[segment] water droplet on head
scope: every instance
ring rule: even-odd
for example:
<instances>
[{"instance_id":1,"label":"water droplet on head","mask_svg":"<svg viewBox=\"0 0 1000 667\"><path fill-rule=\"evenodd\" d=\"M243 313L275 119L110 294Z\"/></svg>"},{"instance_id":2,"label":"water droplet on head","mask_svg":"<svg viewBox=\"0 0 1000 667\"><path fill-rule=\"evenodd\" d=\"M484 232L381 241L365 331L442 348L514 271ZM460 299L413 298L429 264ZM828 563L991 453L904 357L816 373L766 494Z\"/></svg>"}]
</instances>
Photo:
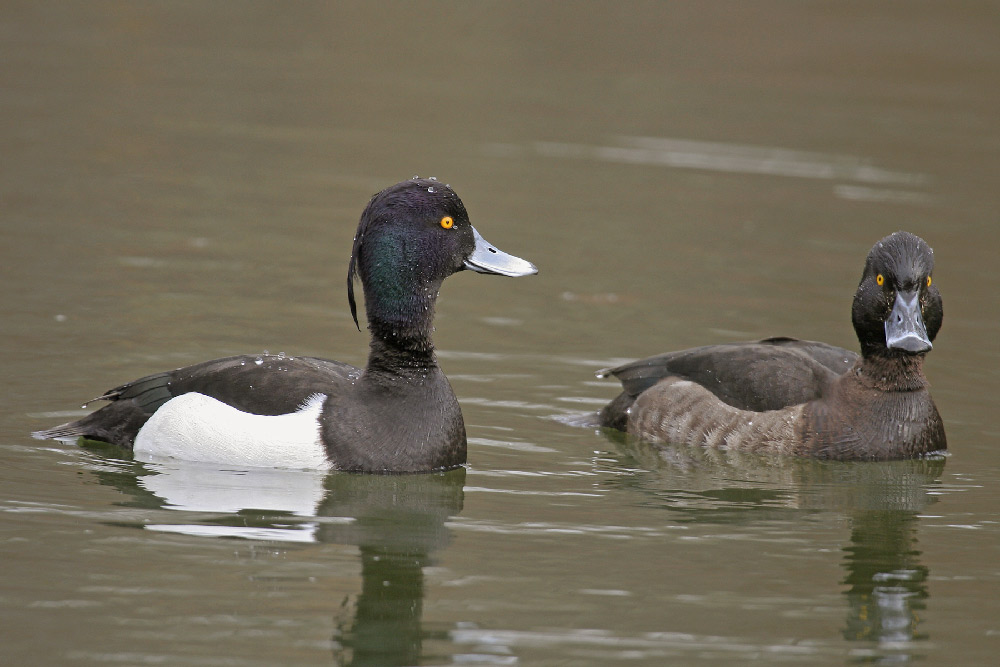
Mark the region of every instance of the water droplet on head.
<instances>
[{"instance_id":1,"label":"water droplet on head","mask_svg":"<svg viewBox=\"0 0 1000 667\"><path fill-rule=\"evenodd\" d=\"M259 356L255 358L254 363L257 365L262 365L263 361L263 359Z\"/></svg>"},{"instance_id":2,"label":"water droplet on head","mask_svg":"<svg viewBox=\"0 0 1000 667\"><path fill-rule=\"evenodd\" d=\"M427 190L428 193L434 193L435 191L436 190L432 187L428 187Z\"/></svg>"},{"instance_id":3,"label":"water droplet on head","mask_svg":"<svg viewBox=\"0 0 1000 667\"><path fill-rule=\"evenodd\" d=\"M429 176L429 180L434 181L438 180L437 179L435 176L431 176L430 178Z\"/></svg>"}]
</instances>

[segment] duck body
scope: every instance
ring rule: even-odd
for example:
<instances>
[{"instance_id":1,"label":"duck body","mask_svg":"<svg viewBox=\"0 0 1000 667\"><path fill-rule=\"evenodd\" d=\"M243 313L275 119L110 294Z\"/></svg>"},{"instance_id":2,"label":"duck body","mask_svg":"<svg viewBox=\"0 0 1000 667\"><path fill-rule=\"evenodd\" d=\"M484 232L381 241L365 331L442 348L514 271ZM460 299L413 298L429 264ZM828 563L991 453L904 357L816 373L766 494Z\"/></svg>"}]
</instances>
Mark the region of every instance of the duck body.
<instances>
[{"instance_id":1,"label":"duck body","mask_svg":"<svg viewBox=\"0 0 1000 667\"><path fill-rule=\"evenodd\" d=\"M915 235L899 232L880 241L870 252L851 312L863 354L817 342L783 338L702 347L650 357L601 372L620 379L624 391L599 413L600 424L655 442L738 449L751 452L846 460L877 460L907 458L947 448L943 424L923 373L923 361L942 322L941 297L930 279L934 259L929 247Z\"/></svg>"},{"instance_id":2,"label":"duck body","mask_svg":"<svg viewBox=\"0 0 1000 667\"><path fill-rule=\"evenodd\" d=\"M109 404L77 421L33 434L36 438L73 439L80 437L113 443L148 455L240 465L304 468L327 468L359 472L419 472L453 468L466 462L466 435L461 410L449 382L437 364L430 335L435 301L444 278L462 269L513 276L535 273L534 265L489 246L470 224L462 202L449 187L432 180L411 179L376 194L361 217L347 277L350 308L357 320L353 289L353 276L361 276L371 337L368 363L364 369L321 358L264 354L228 357L151 375L112 389L94 400L109 400Z\"/></svg>"},{"instance_id":3,"label":"duck body","mask_svg":"<svg viewBox=\"0 0 1000 667\"><path fill-rule=\"evenodd\" d=\"M823 343L781 337L752 342L711 345L658 355L626 364L604 372L608 375L613 374L622 384L624 390L616 400L602 411L602 424L625 430L629 412L637 397L666 378L672 377L699 385L725 404L744 410L759 412L778 409L816 399L856 361L857 353Z\"/></svg>"}]
</instances>

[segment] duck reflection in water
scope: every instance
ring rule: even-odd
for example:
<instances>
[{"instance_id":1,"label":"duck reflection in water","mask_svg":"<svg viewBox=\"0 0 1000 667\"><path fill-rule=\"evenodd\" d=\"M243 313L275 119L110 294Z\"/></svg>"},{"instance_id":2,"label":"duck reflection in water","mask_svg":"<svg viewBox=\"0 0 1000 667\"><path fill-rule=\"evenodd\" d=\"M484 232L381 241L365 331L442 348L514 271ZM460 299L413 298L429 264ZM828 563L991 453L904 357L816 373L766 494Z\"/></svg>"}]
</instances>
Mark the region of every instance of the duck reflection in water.
<instances>
[{"instance_id":1,"label":"duck reflection in water","mask_svg":"<svg viewBox=\"0 0 1000 667\"><path fill-rule=\"evenodd\" d=\"M940 480L946 460L944 456L905 461L857 463L813 461L789 457L778 459L730 451L690 447L653 445L630 436L611 434L623 458L622 466L645 471L615 479L615 483L636 488L655 497L665 508L677 513L683 523L747 525L762 521L798 521L802 511L834 512L850 520L849 543L842 548L847 618L839 632L847 641L871 643L859 660L877 663L902 661L920 657L916 642L928 640L928 633L917 630L927 610L929 568L921 562L916 542L920 514L938 498L928 492Z\"/></svg>"},{"instance_id":2,"label":"duck reflection in water","mask_svg":"<svg viewBox=\"0 0 1000 667\"><path fill-rule=\"evenodd\" d=\"M926 607L928 568L919 562L920 552L916 547L917 516L915 512L892 510L874 510L852 514L851 544L844 548L844 566L848 573L843 583L850 587L845 593L850 607L843 637L853 641L872 641L881 644L895 644L927 639L927 634L916 631Z\"/></svg>"},{"instance_id":3,"label":"duck reflection in water","mask_svg":"<svg viewBox=\"0 0 1000 667\"><path fill-rule=\"evenodd\" d=\"M218 471L199 464L156 465L134 463L119 451L111 453L122 462L115 471L102 462L102 469L93 472L103 484L110 485L131 496L130 506L214 512L214 516L196 524L135 524L141 528L186 534L355 545L360 549L361 592L331 602L333 659L336 665L411 665L423 662L424 641L441 634L423 628L424 568L433 563L433 554L452 540L445 522L462 511L466 469L417 475L361 475L345 473L316 474L307 472L266 470ZM302 475L293 485L288 483L287 475Z\"/></svg>"},{"instance_id":4,"label":"duck reflection in water","mask_svg":"<svg viewBox=\"0 0 1000 667\"><path fill-rule=\"evenodd\" d=\"M353 602L346 598L335 618L334 657L338 665L364 666L371 665L414 665L423 662L423 641L440 633L424 630L422 618L424 594L424 568L432 564L434 552L446 546L452 537L444 522L461 512L464 498L465 468L428 475L380 476L330 475L327 495L318 511L318 516L353 516L357 520L348 524L321 524L317 537L322 542L359 545L362 570L362 588Z\"/></svg>"}]
</instances>

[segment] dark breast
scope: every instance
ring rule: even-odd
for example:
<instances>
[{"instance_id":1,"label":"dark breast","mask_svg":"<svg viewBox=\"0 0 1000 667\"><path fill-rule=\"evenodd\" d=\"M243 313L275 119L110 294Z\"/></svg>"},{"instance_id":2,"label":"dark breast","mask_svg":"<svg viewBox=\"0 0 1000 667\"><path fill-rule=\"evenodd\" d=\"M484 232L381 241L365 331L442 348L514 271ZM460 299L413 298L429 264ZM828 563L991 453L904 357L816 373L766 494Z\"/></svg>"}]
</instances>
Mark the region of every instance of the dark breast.
<instances>
[{"instance_id":1,"label":"dark breast","mask_svg":"<svg viewBox=\"0 0 1000 667\"><path fill-rule=\"evenodd\" d=\"M467 439L461 409L449 383L439 368L433 368L423 377L407 380L398 376L388 384L376 377L362 376L352 391L332 396L325 403L321 419L322 434L330 458L338 469L352 471L385 472L414 472L453 468L467 462Z\"/></svg>"},{"instance_id":2,"label":"dark breast","mask_svg":"<svg viewBox=\"0 0 1000 667\"><path fill-rule=\"evenodd\" d=\"M801 424L804 453L819 458L841 460L887 460L911 458L927 453L947 449L947 442L943 422L928 390L924 389L909 391L884 391L865 386L851 373L845 376L828 396L804 406Z\"/></svg>"}]
</instances>

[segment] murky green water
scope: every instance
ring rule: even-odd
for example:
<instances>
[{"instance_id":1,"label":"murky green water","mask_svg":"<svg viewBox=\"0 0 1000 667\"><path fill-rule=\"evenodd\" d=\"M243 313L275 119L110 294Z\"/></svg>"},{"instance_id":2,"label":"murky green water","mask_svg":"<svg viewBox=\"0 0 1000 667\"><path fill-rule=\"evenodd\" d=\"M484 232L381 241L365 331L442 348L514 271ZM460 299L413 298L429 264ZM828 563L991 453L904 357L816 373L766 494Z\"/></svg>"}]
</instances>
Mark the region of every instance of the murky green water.
<instances>
[{"instance_id":1,"label":"murky green water","mask_svg":"<svg viewBox=\"0 0 1000 667\"><path fill-rule=\"evenodd\" d=\"M994 421L1000 389L997 171L1000 161L1000 18L993 3L899 3L483 4L47 3L8 3L0 14L0 130L2 418L0 422L0 630L4 664L274 665L279 664L694 664L896 662L990 664L1000 648L1000 429ZM367 339L353 328L343 291L350 241L361 209L373 191L413 175L436 176L456 187L487 239L538 264L540 276L516 281L461 274L445 283L436 324L440 360L463 406L470 440L470 466L445 475L383 478L141 464L117 452L30 440L27 432L63 421L86 399L141 374L234 353L270 350L364 363ZM848 311L865 254L875 240L902 227L932 244L947 317L926 367L948 432L951 455L944 460L869 464L768 461L649 447L572 424L617 392L592 372L621 360L698 344L785 334L855 347Z\"/></svg>"}]
</instances>

